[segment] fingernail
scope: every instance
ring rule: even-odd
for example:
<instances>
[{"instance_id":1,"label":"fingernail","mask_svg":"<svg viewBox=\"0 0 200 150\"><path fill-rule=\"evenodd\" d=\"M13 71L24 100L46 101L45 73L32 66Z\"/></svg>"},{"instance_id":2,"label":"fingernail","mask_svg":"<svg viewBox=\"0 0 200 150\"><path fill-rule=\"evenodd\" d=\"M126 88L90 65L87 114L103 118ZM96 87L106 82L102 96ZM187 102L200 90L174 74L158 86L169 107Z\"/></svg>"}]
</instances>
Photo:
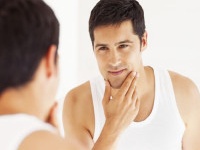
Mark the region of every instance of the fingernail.
<instances>
[{"instance_id":1,"label":"fingernail","mask_svg":"<svg viewBox=\"0 0 200 150\"><path fill-rule=\"evenodd\" d=\"M133 72L133 76L135 77L137 73L138 72Z\"/></svg>"},{"instance_id":2,"label":"fingernail","mask_svg":"<svg viewBox=\"0 0 200 150\"><path fill-rule=\"evenodd\" d=\"M138 78L140 75L137 71L136 77Z\"/></svg>"}]
</instances>

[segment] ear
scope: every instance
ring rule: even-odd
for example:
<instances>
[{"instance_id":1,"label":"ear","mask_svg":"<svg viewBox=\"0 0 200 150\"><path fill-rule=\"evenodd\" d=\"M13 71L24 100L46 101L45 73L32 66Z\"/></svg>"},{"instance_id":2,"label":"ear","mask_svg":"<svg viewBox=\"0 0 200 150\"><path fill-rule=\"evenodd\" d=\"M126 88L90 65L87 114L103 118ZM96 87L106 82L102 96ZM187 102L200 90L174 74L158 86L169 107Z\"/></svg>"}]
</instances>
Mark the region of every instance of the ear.
<instances>
[{"instance_id":1,"label":"ear","mask_svg":"<svg viewBox=\"0 0 200 150\"><path fill-rule=\"evenodd\" d=\"M47 55L46 53L45 57L46 73L47 77L51 77L52 75L57 74L58 69L57 65L58 67L57 62L57 57L58 57L56 53L57 49L57 46L55 45L51 45L48 50Z\"/></svg>"},{"instance_id":2,"label":"ear","mask_svg":"<svg viewBox=\"0 0 200 150\"><path fill-rule=\"evenodd\" d=\"M142 37L141 42L141 51L144 51L146 49L147 45L147 37L148 35L146 31L145 31Z\"/></svg>"}]
</instances>

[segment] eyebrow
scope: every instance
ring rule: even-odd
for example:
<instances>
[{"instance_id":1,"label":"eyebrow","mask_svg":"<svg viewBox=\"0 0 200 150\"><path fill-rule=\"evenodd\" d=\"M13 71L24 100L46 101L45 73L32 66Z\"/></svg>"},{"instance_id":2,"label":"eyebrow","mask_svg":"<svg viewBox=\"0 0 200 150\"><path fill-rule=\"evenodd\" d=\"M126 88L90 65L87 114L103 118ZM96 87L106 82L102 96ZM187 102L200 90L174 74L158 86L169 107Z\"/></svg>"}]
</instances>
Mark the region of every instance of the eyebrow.
<instances>
[{"instance_id":1,"label":"eyebrow","mask_svg":"<svg viewBox=\"0 0 200 150\"><path fill-rule=\"evenodd\" d=\"M103 46L101 47L104 47L109 46L106 44L97 44L96 43L95 48Z\"/></svg>"},{"instance_id":2,"label":"eyebrow","mask_svg":"<svg viewBox=\"0 0 200 150\"><path fill-rule=\"evenodd\" d=\"M123 40L125 41L121 41L114 44L115 46L118 45L126 43L133 43L133 41L129 40Z\"/></svg>"},{"instance_id":3,"label":"eyebrow","mask_svg":"<svg viewBox=\"0 0 200 150\"><path fill-rule=\"evenodd\" d=\"M118 45L126 43L133 43L133 41L129 40L123 40L125 41L121 41L114 44L115 46ZM96 44L95 47L95 48L103 46L104 47L108 46L108 44L104 44L98 43L100 44Z\"/></svg>"}]
</instances>

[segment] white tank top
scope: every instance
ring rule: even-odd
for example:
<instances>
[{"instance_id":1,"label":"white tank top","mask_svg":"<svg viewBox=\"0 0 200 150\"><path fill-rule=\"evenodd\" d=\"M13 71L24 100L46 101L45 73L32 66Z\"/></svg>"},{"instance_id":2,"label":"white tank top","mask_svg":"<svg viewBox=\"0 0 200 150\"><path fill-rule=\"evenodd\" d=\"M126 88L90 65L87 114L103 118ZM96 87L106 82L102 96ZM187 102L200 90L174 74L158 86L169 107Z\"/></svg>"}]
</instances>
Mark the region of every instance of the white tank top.
<instances>
[{"instance_id":1,"label":"white tank top","mask_svg":"<svg viewBox=\"0 0 200 150\"><path fill-rule=\"evenodd\" d=\"M134 122L124 131L120 137L118 145L116 150L182 150L182 138L185 130L185 126L183 121L180 115L178 110L171 80L168 71L159 69L154 69L155 83L155 94L154 105L151 113L144 121L138 122ZM102 77L98 77L91 80L90 81L91 90L92 94L93 102L95 117L95 128L93 141L94 139L95 143L100 134L102 129L105 122L105 118L102 103L105 88L104 81Z\"/></svg>"},{"instance_id":2,"label":"white tank top","mask_svg":"<svg viewBox=\"0 0 200 150\"><path fill-rule=\"evenodd\" d=\"M36 131L45 130L47 130L51 132L55 132L56 130L49 124L43 122L37 118L36 117L24 114L16 114L14 115L0 115L0 150L17 150L22 142L27 136Z\"/></svg>"}]
</instances>

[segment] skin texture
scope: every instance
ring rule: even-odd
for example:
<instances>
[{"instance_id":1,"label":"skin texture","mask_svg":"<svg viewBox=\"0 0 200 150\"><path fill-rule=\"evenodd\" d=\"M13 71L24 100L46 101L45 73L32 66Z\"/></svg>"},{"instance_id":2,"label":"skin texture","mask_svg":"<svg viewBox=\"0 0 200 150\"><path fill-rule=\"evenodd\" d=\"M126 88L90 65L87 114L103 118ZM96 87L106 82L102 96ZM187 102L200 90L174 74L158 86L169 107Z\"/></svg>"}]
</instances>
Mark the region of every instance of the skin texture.
<instances>
[{"instance_id":1,"label":"skin texture","mask_svg":"<svg viewBox=\"0 0 200 150\"><path fill-rule=\"evenodd\" d=\"M142 53L145 49L147 45L147 33L145 32L140 42L138 35L134 35L134 31L132 27L131 21L125 21L118 25L97 26L94 31L94 53L98 63L99 69L102 75L111 85L110 94L116 101L121 101L118 98L119 93L124 90L122 85L125 84L126 79L130 72L137 72L137 80L133 89L130 86L129 90L132 89L140 103L138 113L134 115L132 120L137 121L141 121L146 119L152 111L155 93L155 87L154 74L152 68L147 66L143 66L142 59ZM66 134L72 137L86 149L88 148L92 148L94 144L93 140L95 124L94 123L94 113L90 88L90 83L87 82L73 89L67 94L64 105L63 115L63 119L65 131ZM194 83L189 79L177 73L169 71L175 93L176 101L179 111L186 128L183 138L183 150L196 150L200 149L200 141L199 143L200 135L200 95L198 90ZM105 112L106 120L108 115Z\"/></svg>"}]
</instances>

